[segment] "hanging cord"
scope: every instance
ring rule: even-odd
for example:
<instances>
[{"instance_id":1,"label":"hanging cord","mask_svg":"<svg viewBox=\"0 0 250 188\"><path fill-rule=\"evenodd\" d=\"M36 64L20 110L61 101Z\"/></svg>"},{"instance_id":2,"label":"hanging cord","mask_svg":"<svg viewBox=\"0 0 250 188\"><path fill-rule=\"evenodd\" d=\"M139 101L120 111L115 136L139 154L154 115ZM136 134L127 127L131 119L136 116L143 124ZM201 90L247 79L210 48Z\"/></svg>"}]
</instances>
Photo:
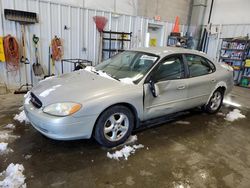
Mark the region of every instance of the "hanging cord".
<instances>
[{"instance_id":1,"label":"hanging cord","mask_svg":"<svg viewBox=\"0 0 250 188\"><path fill-rule=\"evenodd\" d=\"M62 40L56 36L55 35L55 39L54 37L51 42L52 52L52 58L54 61L58 61L61 60L61 59L63 55L63 49Z\"/></svg>"},{"instance_id":2,"label":"hanging cord","mask_svg":"<svg viewBox=\"0 0 250 188\"><path fill-rule=\"evenodd\" d=\"M19 47L16 39L10 35L8 35L4 37L3 41L5 57L6 61L6 65L7 71L17 71L19 68Z\"/></svg>"}]
</instances>

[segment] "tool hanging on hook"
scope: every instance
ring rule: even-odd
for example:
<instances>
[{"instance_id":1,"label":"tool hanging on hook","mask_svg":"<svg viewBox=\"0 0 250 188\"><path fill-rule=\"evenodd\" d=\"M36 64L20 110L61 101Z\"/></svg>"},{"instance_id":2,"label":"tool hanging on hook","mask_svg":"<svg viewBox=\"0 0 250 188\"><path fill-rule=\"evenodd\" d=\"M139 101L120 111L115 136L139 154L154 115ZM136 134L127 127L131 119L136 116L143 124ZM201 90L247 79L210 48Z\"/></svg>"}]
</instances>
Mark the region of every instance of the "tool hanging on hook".
<instances>
[{"instance_id":1,"label":"tool hanging on hook","mask_svg":"<svg viewBox=\"0 0 250 188\"><path fill-rule=\"evenodd\" d=\"M4 9L4 13L5 19L12 21L14 21L20 23L21 27L22 41L21 40L22 46L22 56L20 62L24 64L25 68L25 81L26 83L20 86L20 88L14 92L14 94L18 94L27 93L32 86L32 84L29 84L28 81L27 65L30 64L30 63L26 55L26 37L25 26L29 24L33 24L38 22L38 18L36 13L32 12L23 11L11 9ZM22 90L23 86L26 89ZM32 80L32 73L31 76L31 82Z\"/></svg>"},{"instance_id":2,"label":"tool hanging on hook","mask_svg":"<svg viewBox=\"0 0 250 188\"><path fill-rule=\"evenodd\" d=\"M35 62L32 66L33 70L35 76L39 76L40 78L43 74L44 76L44 71L42 66L39 62L38 47L39 37L38 37L34 34L32 39L35 47Z\"/></svg>"}]
</instances>

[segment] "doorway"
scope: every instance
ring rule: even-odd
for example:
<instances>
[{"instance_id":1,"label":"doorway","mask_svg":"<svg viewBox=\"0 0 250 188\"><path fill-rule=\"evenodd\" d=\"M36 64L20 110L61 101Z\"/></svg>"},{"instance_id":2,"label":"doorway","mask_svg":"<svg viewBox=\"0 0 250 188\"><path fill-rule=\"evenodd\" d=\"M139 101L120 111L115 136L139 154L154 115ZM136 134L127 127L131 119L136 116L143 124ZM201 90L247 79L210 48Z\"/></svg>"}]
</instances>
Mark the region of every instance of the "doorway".
<instances>
[{"instance_id":1,"label":"doorway","mask_svg":"<svg viewBox=\"0 0 250 188\"><path fill-rule=\"evenodd\" d=\"M149 23L148 26L147 34L146 47L156 47L163 46L163 25L151 23Z\"/></svg>"}]
</instances>

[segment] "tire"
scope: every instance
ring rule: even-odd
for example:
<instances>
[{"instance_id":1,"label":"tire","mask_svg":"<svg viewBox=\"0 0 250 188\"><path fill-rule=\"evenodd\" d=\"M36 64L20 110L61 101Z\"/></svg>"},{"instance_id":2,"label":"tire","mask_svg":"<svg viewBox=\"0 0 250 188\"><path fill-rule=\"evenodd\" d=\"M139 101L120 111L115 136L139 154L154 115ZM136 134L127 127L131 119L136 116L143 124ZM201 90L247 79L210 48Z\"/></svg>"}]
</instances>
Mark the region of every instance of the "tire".
<instances>
[{"instance_id":1,"label":"tire","mask_svg":"<svg viewBox=\"0 0 250 188\"><path fill-rule=\"evenodd\" d=\"M94 136L96 141L103 146L108 147L114 147L125 142L131 134L132 131L134 127L134 117L131 111L127 107L118 105L109 108L102 113L99 117L96 123L94 132Z\"/></svg>"},{"instance_id":2,"label":"tire","mask_svg":"<svg viewBox=\"0 0 250 188\"><path fill-rule=\"evenodd\" d=\"M224 91L221 89L217 89L213 94L209 100L209 101L204 107L205 111L210 114L214 114L218 112L220 109L221 108L224 96Z\"/></svg>"}]
</instances>

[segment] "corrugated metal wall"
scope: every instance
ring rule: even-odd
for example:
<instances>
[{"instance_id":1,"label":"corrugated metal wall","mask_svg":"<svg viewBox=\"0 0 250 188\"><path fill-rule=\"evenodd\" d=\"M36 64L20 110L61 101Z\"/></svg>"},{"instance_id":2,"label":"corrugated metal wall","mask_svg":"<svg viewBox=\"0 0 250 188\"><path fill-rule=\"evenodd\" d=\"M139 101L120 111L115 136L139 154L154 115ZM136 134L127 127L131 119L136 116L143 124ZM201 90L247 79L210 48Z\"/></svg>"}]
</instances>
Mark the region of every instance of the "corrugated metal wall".
<instances>
[{"instance_id":1,"label":"corrugated metal wall","mask_svg":"<svg viewBox=\"0 0 250 188\"><path fill-rule=\"evenodd\" d=\"M0 35L3 36L10 34L17 37L20 42L21 36L19 23L9 21L4 19L3 11L5 8L36 12L39 16L39 24L30 25L26 27L27 49L27 56L31 63L35 62L34 47L32 41L33 34L36 34L40 38L39 47L39 51L40 61L47 73L48 63L48 49L51 40L55 35L62 38L64 42L64 58L78 58L91 60L95 63L97 61L98 53L99 34L93 21L93 16L98 15L104 16L108 18L108 22L106 26L105 30L132 32L133 34L131 47L137 47L144 46L146 31L148 23L155 23L154 21L146 18L125 15L113 16L111 12L100 11L75 7L69 5L65 5L39 0L0 0L0 8L1 12L0 23ZM16 87L25 83L24 66L23 64L18 72L6 72L5 63L0 63L0 82L4 82L10 87ZM163 25L164 32L164 44L166 44L167 37L172 30L173 24L164 22L157 22ZM56 74L60 74L60 63L56 61ZM33 74L28 64L28 73L29 83L31 82L30 75ZM65 72L68 72L72 70L71 66L65 64ZM181 31L185 33L187 29L187 27L181 24ZM38 81L38 79L33 76L33 81L35 85ZM68 29L64 29L65 25ZM193 31L195 31L195 27L193 27Z\"/></svg>"},{"instance_id":2,"label":"corrugated metal wall","mask_svg":"<svg viewBox=\"0 0 250 188\"><path fill-rule=\"evenodd\" d=\"M221 46L222 38L227 38L245 36L250 35L250 24L227 24L223 25L213 25L213 27L217 27L219 32L219 35L216 35L210 36L209 41L208 50L207 54L214 60L219 60L220 50Z\"/></svg>"}]
</instances>

